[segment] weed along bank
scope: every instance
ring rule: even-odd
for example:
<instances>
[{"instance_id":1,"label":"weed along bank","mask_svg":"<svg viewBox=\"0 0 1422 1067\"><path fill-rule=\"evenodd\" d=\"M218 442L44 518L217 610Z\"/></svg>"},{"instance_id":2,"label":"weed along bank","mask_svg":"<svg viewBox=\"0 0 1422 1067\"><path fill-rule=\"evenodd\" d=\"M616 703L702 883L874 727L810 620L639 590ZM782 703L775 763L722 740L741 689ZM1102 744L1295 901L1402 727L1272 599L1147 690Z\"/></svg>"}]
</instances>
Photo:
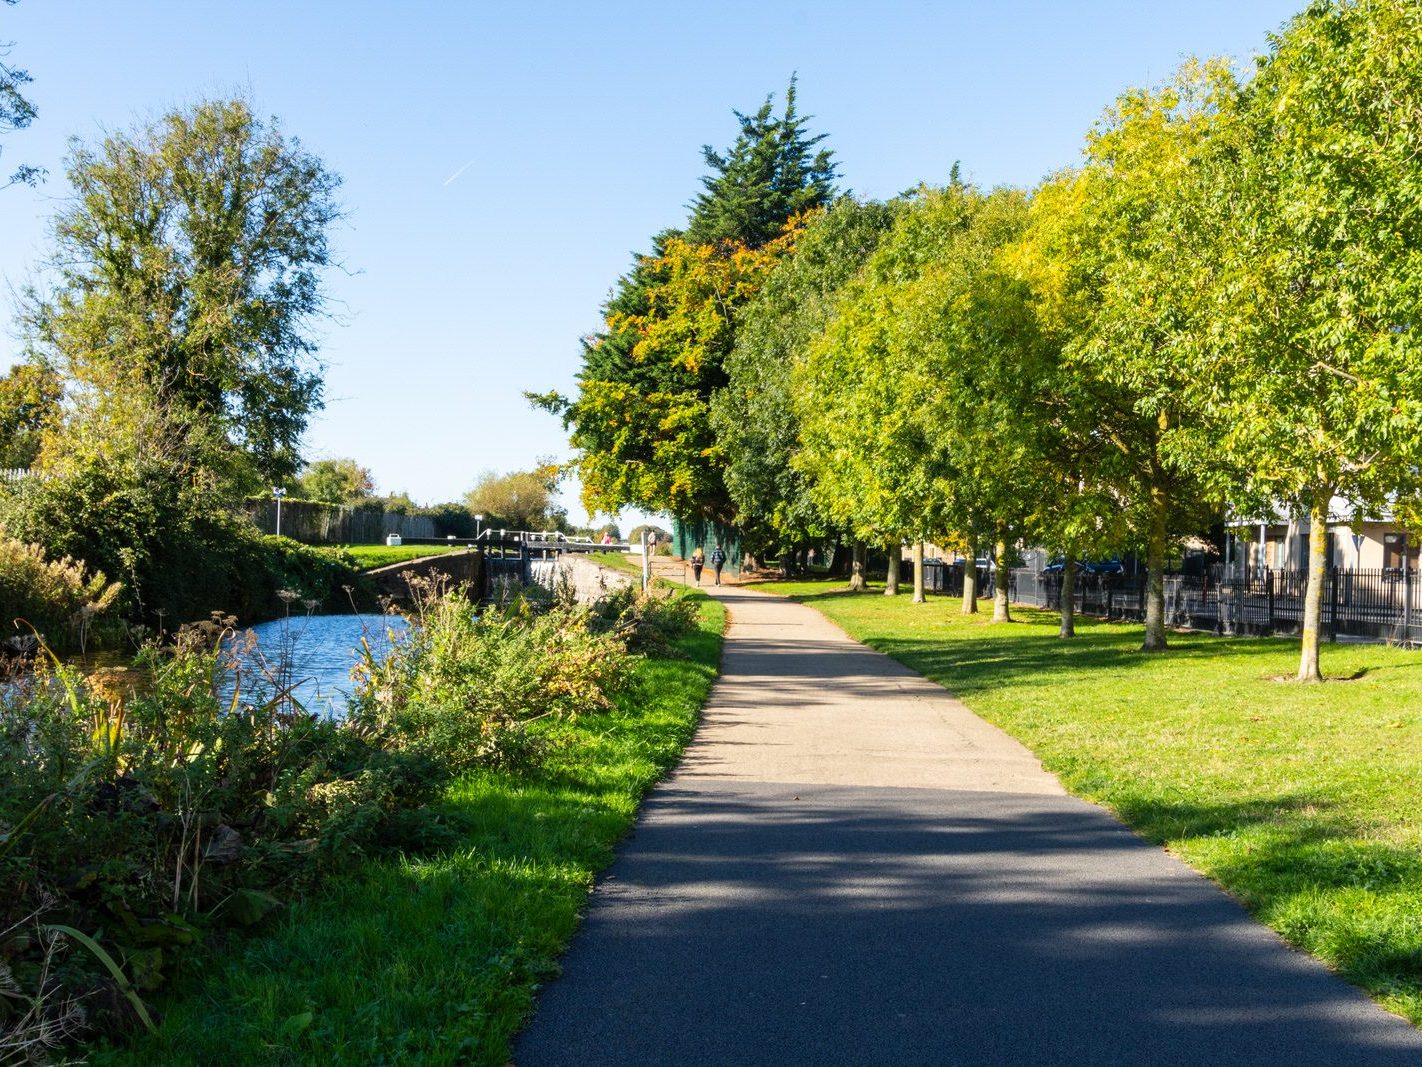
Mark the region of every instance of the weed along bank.
<instances>
[{"instance_id":1,"label":"weed along bank","mask_svg":"<svg viewBox=\"0 0 1422 1067\"><path fill-rule=\"evenodd\" d=\"M258 1061L273 1044L314 1055L376 1004L378 1019L363 1026L374 1049L423 1018L431 1050L469 1041L499 1049L520 1023L539 974L551 966L595 870L628 823L642 788L676 759L716 669L722 613L702 598L617 583L579 601L568 580L552 589L505 584L494 602L437 576L411 576L399 615L291 616L244 636L222 618L191 626L139 652L143 682L126 690L56 662L42 661L5 694L0 818L14 828L4 855L11 922L28 936L5 942L5 965L18 979L57 976L13 998L27 1009L5 1019L18 1040L49 1047L100 1042L107 1062L149 1063L196 1053ZM394 937L371 966L340 958L365 922ZM521 889L497 873L505 863L533 864L547 876ZM255 1014L235 1009L267 982L283 991ZM450 1017L471 996L490 1005L489 1012ZM321 1007L292 1023L292 994ZM396 977L411 966L430 976L422 989ZM511 928L497 914L509 907L525 917ZM429 905L445 914L444 924L427 921ZM428 879L430 898L410 895Z\"/></svg>"}]
</instances>

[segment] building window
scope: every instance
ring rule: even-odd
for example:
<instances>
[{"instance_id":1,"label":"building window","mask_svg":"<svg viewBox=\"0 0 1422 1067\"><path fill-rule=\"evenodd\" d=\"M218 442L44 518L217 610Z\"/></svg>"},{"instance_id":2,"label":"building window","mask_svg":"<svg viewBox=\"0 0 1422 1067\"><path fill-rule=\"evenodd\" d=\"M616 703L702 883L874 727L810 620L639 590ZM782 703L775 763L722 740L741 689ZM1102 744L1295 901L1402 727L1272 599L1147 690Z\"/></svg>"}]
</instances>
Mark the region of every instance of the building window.
<instances>
[{"instance_id":1,"label":"building window","mask_svg":"<svg viewBox=\"0 0 1422 1067\"><path fill-rule=\"evenodd\" d=\"M1405 559L1407 569L1413 571L1417 570L1419 555L1419 545L1410 544L1407 535L1403 533L1388 533L1383 536L1383 569L1400 571L1403 567Z\"/></svg>"}]
</instances>

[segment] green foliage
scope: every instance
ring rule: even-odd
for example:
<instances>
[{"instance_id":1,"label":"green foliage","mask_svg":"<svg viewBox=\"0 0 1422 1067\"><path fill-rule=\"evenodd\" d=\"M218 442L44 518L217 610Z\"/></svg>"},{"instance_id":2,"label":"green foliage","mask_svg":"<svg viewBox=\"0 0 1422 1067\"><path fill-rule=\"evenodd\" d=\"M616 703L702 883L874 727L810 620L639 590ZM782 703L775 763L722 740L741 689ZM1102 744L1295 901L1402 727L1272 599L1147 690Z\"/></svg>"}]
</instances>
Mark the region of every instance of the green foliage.
<instances>
[{"instance_id":1,"label":"green foliage","mask_svg":"<svg viewBox=\"0 0 1422 1067\"><path fill-rule=\"evenodd\" d=\"M1416 491L1422 421L1422 343L1415 326L1422 316L1422 186L1415 163L1422 146L1422 11L1406 0L1314 3L1285 28L1251 84L1235 164L1220 175L1214 195L1232 204L1220 245L1225 250L1212 331L1197 348L1200 364L1209 366L1213 387L1199 395L1229 428L1218 443L1239 461L1260 494L1303 509L1338 492L1358 508L1386 509L1398 492Z\"/></svg>"},{"instance_id":2,"label":"green foliage","mask_svg":"<svg viewBox=\"0 0 1422 1067\"><path fill-rule=\"evenodd\" d=\"M565 605L539 612L521 597L501 611L480 607L459 593L443 591L437 584L413 585L415 626L392 637L393 651L381 662L368 655L362 664L352 721L392 735L401 747L422 753L457 772L478 764L515 765L535 757L542 735L530 732L530 724L548 717L566 719L581 713L607 709L629 666L624 645L616 636L598 632L588 611Z\"/></svg>"},{"instance_id":3,"label":"green foliage","mask_svg":"<svg viewBox=\"0 0 1422 1067\"><path fill-rule=\"evenodd\" d=\"M82 564L68 558L48 559L38 546L0 536L0 631L22 638L28 637L30 626L53 647L64 649L85 646L92 628L106 629L104 617L119 598L123 587L117 583L110 583L102 572L91 572ZM12 634L12 626L21 627L18 634Z\"/></svg>"},{"instance_id":4,"label":"green foliage","mask_svg":"<svg viewBox=\"0 0 1422 1067\"><path fill-rule=\"evenodd\" d=\"M9 42L0 42L0 133L10 133L27 128L38 114L35 106L22 92L23 87L34 80L27 71L10 65L3 60L8 56ZM35 185L43 178L45 171L32 165L21 165L9 178L5 184L22 184ZM4 0L6 4L14 5L18 0Z\"/></svg>"},{"instance_id":5,"label":"green foliage","mask_svg":"<svg viewBox=\"0 0 1422 1067\"><path fill-rule=\"evenodd\" d=\"M271 682L242 676L231 651L216 651L214 636L227 632L230 618L180 632L175 645L146 647L132 668L112 668L85 676L56 662L0 694L0 897L0 930L24 929L34 916L96 934L142 995L160 988L180 955L214 924L249 922L253 904L279 885L285 894L298 890L323 869L384 840L394 812L419 807L439 783L426 761L382 747L379 739L325 720L290 712L288 702L266 698ZM0 958L21 988L37 988L49 960L36 941L21 937L0 943ZM98 976L102 957L70 952L50 978L60 990L79 991ZM98 1030L125 1028L128 1013L98 1010L87 1021ZM19 1006L8 999L0 1004L0 1027ZM218 695L224 678L235 689L232 697Z\"/></svg>"},{"instance_id":6,"label":"green foliage","mask_svg":"<svg viewBox=\"0 0 1422 1067\"><path fill-rule=\"evenodd\" d=\"M674 655L677 642L694 629L698 618L697 602L689 597L653 587L644 592L630 583L610 592L591 605L595 627L611 634L623 642L630 651L644 654L662 656Z\"/></svg>"},{"instance_id":7,"label":"green foliage","mask_svg":"<svg viewBox=\"0 0 1422 1067\"><path fill-rule=\"evenodd\" d=\"M316 347L309 328L324 306L320 274L331 260L326 231L339 214L333 195L339 181L296 141L254 117L245 101L202 102L128 133L109 134L98 146L74 145L67 167L73 195L54 220L55 247L49 264L58 281L50 292L29 291L22 318L29 342L75 386L118 419L135 392L171 420L202 430L188 439L198 465L243 477L251 487L281 483L296 471L296 445L310 413L321 406L321 378L308 366Z\"/></svg>"},{"instance_id":8,"label":"green foliage","mask_svg":"<svg viewBox=\"0 0 1422 1067\"><path fill-rule=\"evenodd\" d=\"M815 147L824 136L807 136L791 82L783 115L773 118L770 100L753 116L737 115L742 132L728 153L704 150L710 170L684 233L668 229L652 238L652 252L639 258L604 306L605 330L584 341L578 396L571 400L554 393L528 397L537 405L562 417L577 453L571 465L581 478L588 510L614 513L627 505L684 516L729 521L735 510L723 480L724 454L710 418L711 397L726 384L725 361L733 346L738 317L777 259L788 251L804 216L832 200L835 165L829 152Z\"/></svg>"},{"instance_id":9,"label":"green foliage","mask_svg":"<svg viewBox=\"0 0 1422 1067\"><path fill-rule=\"evenodd\" d=\"M275 1055L299 1061L329 1059L332 1048L362 1063L393 1059L499 1065L509 1062L511 1037L523 1026L539 988L554 976L597 873L611 861L614 847L630 828L642 793L673 766L695 727L697 713L716 676L725 614L721 605L693 593L703 615L697 630L678 641L676 658L640 658L614 710L554 726L560 738L541 766L520 771L483 768L453 782L433 809L460 833L454 845L428 854L372 856L348 876L326 877L319 888L275 912L239 952L223 952L211 941L194 979L164 1001L160 1036L124 1048L94 1052L94 1063L116 1064L264 1062Z\"/></svg>"},{"instance_id":10,"label":"green foliage","mask_svg":"<svg viewBox=\"0 0 1422 1067\"><path fill-rule=\"evenodd\" d=\"M353 458L340 458L319 460L308 465L296 480L296 488L300 498L335 504L353 504L370 498L374 490L374 481L369 469L360 466Z\"/></svg>"},{"instance_id":11,"label":"green foliage","mask_svg":"<svg viewBox=\"0 0 1422 1067\"><path fill-rule=\"evenodd\" d=\"M733 112L741 128L735 143L724 153L704 145L703 157L710 172L701 179L705 190L696 197L684 235L689 243L711 245L729 242L757 247L773 242L792 218L824 206L834 198L837 167L830 149L816 149L828 134L809 135L806 129L811 116L801 116L796 109L796 80L793 76L786 91L784 113L775 117L771 95L753 115Z\"/></svg>"},{"instance_id":12,"label":"green foliage","mask_svg":"<svg viewBox=\"0 0 1422 1067\"><path fill-rule=\"evenodd\" d=\"M465 498L465 509L469 515L483 514L482 527L521 530L565 529L567 525L566 513L556 502L556 470L547 464L534 470L514 472L501 475L491 470L483 472Z\"/></svg>"},{"instance_id":13,"label":"green foliage","mask_svg":"<svg viewBox=\"0 0 1422 1067\"><path fill-rule=\"evenodd\" d=\"M0 467L8 469L25 469L34 464L40 453L43 433L58 420L63 389L56 375L49 368L37 363L21 363L12 368L9 374L0 378Z\"/></svg>"},{"instance_id":14,"label":"green foliage","mask_svg":"<svg viewBox=\"0 0 1422 1067\"><path fill-rule=\"evenodd\" d=\"M982 342L995 326L977 286L985 262L1011 229L1013 193L984 195L961 184L940 191L922 190L902 212L855 279L840 292L833 316L793 371L793 403L800 422L800 447L792 462L810 482L812 499L829 519L861 540L919 539L946 532L978 533L995 501L1012 495L998 489L991 472L981 477L974 465L999 462L998 474L1018 467L980 436L989 419L993 381L981 378L987 365ZM966 342L947 333L948 325L968 320L980 333ZM1017 358L1018 378L1029 372Z\"/></svg>"},{"instance_id":15,"label":"green foliage","mask_svg":"<svg viewBox=\"0 0 1422 1067\"><path fill-rule=\"evenodd\" d=\"M410 853L452 845L457 839L446 813L431 807L457 773L494 768L532 773L562 745L560 730L589 712L610 712L634 669L625 644L652 648L685 634L693 614L672 604L621 604L600 611L556 605L541 611L522 599L503 612L483 611L460 594L427 586L417 596L412 628L394 639L395 651L383 663L370 654L357 673L358 697L342 722L309 715L287 697L282 663L253 667L244 642L233 640L230 615L182 629L170 646L146 645L133 666L81 674L54 659L33 678L0 691L0 931L59 922L92 938L99 952L69 953L50 979L50 943L28 937L0 939L0 962L20 987L72 993L87 988L116 960L120 993L147 998L164 986L198 940L270 921L288 902L331 874L352 869L356 857L395 847ZM88 1024L99 1031L122 1031L133 1022L121 1004L116 1012L91 1014ZM0 998L0 1026L25 1016L31 1000Z\"/></svg>"},{"instance_id":16,"label":"green foliage","mask_svg":"<svg viewBox=\"0 0 1422 1067\"><path fill-rule=\"evenodd\" d=\"M1046 182L1033 199L1032 221L1017 263L1035 290L1042 327L1062 346L1064 369L1074 377L1074 409L1092 414L1097 424L1077 431L1077 440L1092 441L1087 489L1114 501L1121 521L1146 548L1149 573L1145 649L1165 648L1163 573L1170 537L1208 525L1236 480L1219 441L1229 431L1196 396L1221 385L1208 369L1202 372L1190 356L1214 328L1211 291L1223 256L1216 244L1231 200L1217 196L1217 179L1229 171L1238 125L1240 90L1228 64L1187 62L1167 86L1124 93L1088 138L1085 165Z\"/></svg>"},{"instance_id":17,"label":"green foliage","mask_svg":"<svg viewBox=\"0 0 1422 1067\"><path fill-rule=\"evenodd\" d=\"M228 513L212 495L182 484L170 465L160 462L126 462L117 458L76 466L50 478L28 478L0 501L0 521L12 537L39 545L50 558L69 557L124 582L122 609L127 618L151 628L172 628L182 622L200 619L215 611L229 612L244 620L257 620L282 614L277 592L289 588L304 597L335 603L342 585L353 582L351 562L283 538L264 537L243 518Z\"/></svg>"},{"instance_id":18,"label":"green foliage","mask_svg":"<svg viewBox=\"0 0 1422 1067\"><path fill-rule=\"evenodd\" d=\"M791 463L800 443L800 426L793 400L792 373L807 357L809 345L820 336L833 314L838 293L856 275L893 222L895 207L844 198L808 221L793 254L779 259L760 292L743 312L732 351L726 359L727 386L712 397L712 424L726 459L724 475L727 489L755 551L781 542L823 535L830 525L815 505L806 475Z\"/></svg>"},{"instance_id":19,"label":"green foliage","mask_svg":"<svg viewBox=\"0 0 1422 1067\"><path fill-rule=\"evenodd\" d=\"M590 511L615 511L629 505L685 516L728 517L734 510L724 487L722 453L710 420L710 399L725 383L724 360L732 348L738 313L755 294L775 261L792 247L796 231L793 227L776 241L755 250L741 244L693 245L677 236L666 239L660 257L642 264L639 304L615 299L607 310L608 330L588 344L578 399L571 404L556 397L543 398L544 405L562 410L578 455L574 463L583 484L583 499Z\"/></svg>"}]
</instances>

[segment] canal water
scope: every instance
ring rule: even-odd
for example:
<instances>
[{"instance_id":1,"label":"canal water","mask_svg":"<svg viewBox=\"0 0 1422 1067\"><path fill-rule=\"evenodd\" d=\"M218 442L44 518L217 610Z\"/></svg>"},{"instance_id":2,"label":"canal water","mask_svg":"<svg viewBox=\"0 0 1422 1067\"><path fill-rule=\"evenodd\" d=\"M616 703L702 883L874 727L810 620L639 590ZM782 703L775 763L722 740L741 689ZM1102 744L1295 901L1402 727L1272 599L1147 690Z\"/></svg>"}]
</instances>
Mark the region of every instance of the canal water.
<instances>
[{"instance_id":1,"label":"canal water","mask_svg":"<svg viewBox=\"0 0 1422 1067\"><path fill-rule=\"evenodd\" d=\"M257 641L255 650L243 659L243 702L250 703L269 698L281 687L292 686L291 696L310 713L339 718L345 714L354 687L349 673L360 657L362 640L367 641L377 657L384 657L390 650L390 632L402 633L408 626L406 620L398 615L354 614L298 616L261 623L251 628Z\"/></svg>"}]
</instances>

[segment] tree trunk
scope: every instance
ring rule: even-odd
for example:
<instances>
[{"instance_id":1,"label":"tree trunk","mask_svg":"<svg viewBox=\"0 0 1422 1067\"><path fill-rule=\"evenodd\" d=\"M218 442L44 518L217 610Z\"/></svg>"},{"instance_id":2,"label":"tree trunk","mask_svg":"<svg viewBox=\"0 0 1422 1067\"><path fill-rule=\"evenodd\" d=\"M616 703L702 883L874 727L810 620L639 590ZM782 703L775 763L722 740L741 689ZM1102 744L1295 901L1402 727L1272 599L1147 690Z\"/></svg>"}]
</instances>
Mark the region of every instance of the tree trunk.
<instances>
[{"instance_id":1,"label":"tree trunk","mask_svg":"<svg viewBox=\"0 0 1422 1067\"><path fill-rule=\"evenodd\" d=\"M926 602L923 567L924 563L924 542L916 541L913 546L913 591L911 603L922 604Z\"/></svg>"},{"instance_id":2,"label":"tree trunk","mask_svg":"<svg viewBox=\"0 0 1422 1067\"><path fill-rule=\"evenodd\" d=\"M996 565L993 622L1011 622L1009 599L1009 546L1005 538L1000 538L995 545L995 561Z\"/></svg>"},{"instance_id":3,"label":"tree trunk","mask_svg":"<svg viewBox=\"0 0 1422 1067\"><path fill-rule=\"evenodd\" d=\"M1305 596L1300 665L1297 676L1299 682L1321 682L1323 678L1320 669L1319 642L1323 613L1323 598L1326 585L1326 562L1328 509L1332 492L1324 491L1316 496L1310 509L1308 576Z\"/></svg>"},{"instance_id":4,"label":"tree trunk","mask_svg":"<svg viewBox=\"0 0 1422 1067\"><path fill-rule=\"evenodd\" d=\"M901 572L901 545L897 542L892 542L886 546L887 558L887 566L885 595L894 596L898 595Z\"/></svg>"},{"instance_id":5,"label":"tree trunk","mask_svg":"<svg viewBox=\"0 0 1422 1067\"><path fill-rule=\"evenodd\" d=\"M967 558L965 563L961 614L975 614L977 610L976 542L970 541L967 546Z\"/></svg>"},{"instance_id":6,"label":"tree trunk","mask_svg":"<svg viewBox=\"0 0 1422 1067\"><path fill-rule=\"evenodd\" d=\"M855 542L853 548L852 567L849 583L849 590L853 592L863 592L866 588L864 572L865 568L865 559L867 552L866 546L861 542Z\"/></svg>"},{"instance_id":7,"label":"tree trunk","mask_svg":"<svg viewBox=\"0 0 1422 1067\"><path fill-rule=\"evenodd\" d=\"M1060 606L1061 622L1059 632L1059 638L1071 638L1075 636L1074 623L1074 598L1077 570L1077 564L1072 551L1068 548L1063 566L1060 596Z\"/></svg>"},{"instance_id":8,"label":"tree trunk","mask_svg":"<svg viewBox=\"0 0 1422 1067\"><path fill-rule=\"evenodd\" d=\"M1164 651L1167 647L1165 627L1164 592L1164 573L1167 535L1166 527L1167 513L1166 491L1158 486L1152 486L1150 494L1150 507L1147 558L1147 582L1145 612L1145 634L1142 650L1147 652Z\"/></svg>"}]
</instances>

